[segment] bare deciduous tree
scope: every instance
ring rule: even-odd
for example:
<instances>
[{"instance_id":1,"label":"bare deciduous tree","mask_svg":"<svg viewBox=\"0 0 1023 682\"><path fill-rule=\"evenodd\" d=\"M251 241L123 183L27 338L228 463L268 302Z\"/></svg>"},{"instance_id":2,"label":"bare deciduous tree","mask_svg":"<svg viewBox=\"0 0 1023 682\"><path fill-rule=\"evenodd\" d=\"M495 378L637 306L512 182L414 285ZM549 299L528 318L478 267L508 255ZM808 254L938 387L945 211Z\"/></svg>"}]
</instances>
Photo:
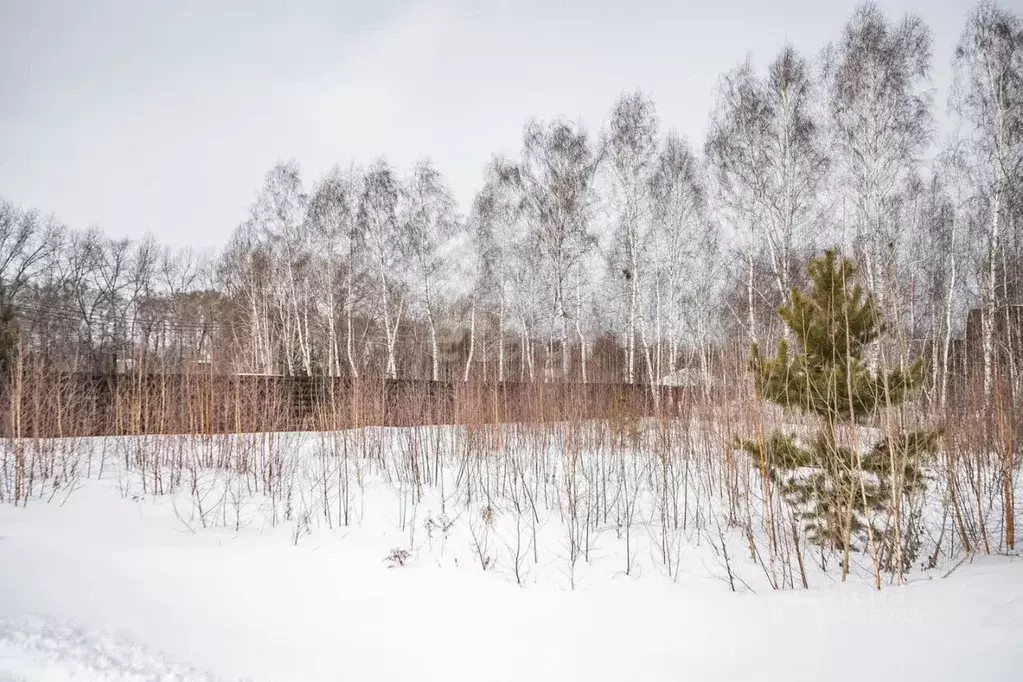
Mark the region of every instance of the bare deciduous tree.
<instances>
[{"instance_id":1,"label":"bare deciduous tree","mask_svg":"<svg viewBox=\"0 0 1023 682\"><path fill-rule=\"evenodd\" d=\"M556 333L561 355L561 377L567 378L569 371L569 322L574 312L577 334L582 335L579 316L581 308L580 290L585 260L596 243L589 225L594 176L599 158L592 147L585 131L563 122L542 123L532 120L525 128L522 156L519 162L507 167L500 179L516 197L516 207L529 227L531 247L538 258L535 274L546 279L550 298L546 301L549 324L548 360L552 354L553 339ZM550 379L552 367L548 367L546 376Z\"/></svg>"},{"instance_id":2,"label":"bare deciduous tree","mask_svg":"<svg viewBox=\"0 0 1023 682\"><path fill-rule=\"evenodd\" d=\"M435 382L440 378L438 337L437 332L440 310L449 297L453 264L451 256L452 246L462 246L454 242L459 236L462 226L452 194L438 171L428 161L417 164L410 178L403 188L399 221L408 245L410 270L417 299L427 320L430 335L431 357L431 377Z\"/></svg>"},{"instance_id":3,"label":"bare deciduous tree","mask_svg":"<svg viewBox=\"0 0 1023 682\"><path fill-rule=\"evenodd\" d=\"M378 161L370 169L365 177L359 209L359 222L366 244L368 258L374 271L372 276L376 291L378 321L383 327L387 357L386 362L386 373L389 378L397 377L396 347L402 320L407 310L407 287L402 275L407 262L409 248L406 234L400 228L398 214L401 190L400 183L390 165L383 161Z\"/></svg>"},{"instance_id":4,"label":"bare deciduous tree","mask_svg":"<svg viewBox=\"0 0 1023 682\"><path fill-rule=\"evenodd\" d=\"M927 86L931 64L931 40L929 28L918 16L910 15L891 23L874 3L859 5L844 28L841 40L824 51L824 75L828 90L828 109L837 174L835 187L841 196L846 228L851 228L853 246L863 263L869 281L883 309L892 309L900 303L888 289L898 265L894 258L908 233L898 221L889 220L888 209L916 175L932 131L932 95Z\"/></svg>"},{"instance_id":5,"label":"bare deciduous tree","mask_svg":"<svg viewBox=\"0 0 1023 682\"><path fill-rule=\"evenodd\" d=\"M1009 252L1007 243L1023 241L1015 232L1020 231L1020 192L1023 187L1023 23L1017 15L986 1L979 4L969 17L956 52L956 89L953 102L968 125L969 141L978 164L979 190L989 201L986 264L983 280L984 302L983 326L984 346L984 388L986 396L991 394L993 379L995 316L1005 295L1009 268L999 266Z\"/></svg>"}]
</instances>

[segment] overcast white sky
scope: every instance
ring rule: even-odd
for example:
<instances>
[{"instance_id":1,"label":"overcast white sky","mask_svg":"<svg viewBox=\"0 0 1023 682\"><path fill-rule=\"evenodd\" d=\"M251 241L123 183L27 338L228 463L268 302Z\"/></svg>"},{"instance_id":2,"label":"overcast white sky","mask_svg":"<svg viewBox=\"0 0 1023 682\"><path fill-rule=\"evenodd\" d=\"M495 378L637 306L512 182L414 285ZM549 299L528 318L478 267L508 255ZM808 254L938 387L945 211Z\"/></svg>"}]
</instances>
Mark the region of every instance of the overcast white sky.
<instances>
[{"instance_id":1,"label":"overcast white sky","mask_svg":"<svg viewBox=\"0 0 1023 682\"><path fill-rule=\"evenodd\" d=\"M515 153L527 117L565 116L597 129L621 92L641 87L655 100L664 129L676 129L700 147L719 76L751 53L762 66L788 41L810 56L835 38L856 4L853 0L658 0L579 0L293 1L289 2L233 1L0 0L0 197L57 214L75 229L97 224L112 236L140 236L148 232L173 245L220 246L244 217L265 173L277 159L297 159L308 183L333 164L366 163L383 154L401 169L423 156L432 158L451 182L465 210L492 152ZM910 10L922 14L933 30L938 105L943 108L951 76L949 62L971 0L895 0L880 3L892 18Z\"/></svg>"}]
</instances>

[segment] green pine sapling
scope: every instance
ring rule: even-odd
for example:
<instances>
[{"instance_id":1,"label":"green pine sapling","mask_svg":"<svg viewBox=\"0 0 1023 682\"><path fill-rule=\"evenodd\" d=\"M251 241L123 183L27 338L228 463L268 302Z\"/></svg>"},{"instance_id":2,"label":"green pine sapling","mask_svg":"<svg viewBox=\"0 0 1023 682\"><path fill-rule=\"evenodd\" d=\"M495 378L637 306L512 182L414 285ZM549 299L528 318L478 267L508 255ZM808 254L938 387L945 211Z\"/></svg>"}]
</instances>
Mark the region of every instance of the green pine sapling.
<instances>
[{"instance_id":1,"label":"green pine sapling","mask_svg":"<svg viewBox=\"0 0 1023 682\"><path fill-rule=\"evenodd\" d=\"M740 446L755 458L759 467L777 483L800 517L812 542L847 553L871 530L877 538L885 530L874 523L890 515L901 497L922 488L921 458L936 449L939 430L901 432L883 439L866 452L839 444L839 427L863 425L882 410L903 403L923 380L923 365L919 360L906 370L872 371L864 358L864 351L886 331L873 300L855 282L856 264L831 250L809 263L810 291L793 290L791 303L778 311L799 347L795 351L786 340L780 341L775 358L765 357L754 344L750 365L759 397L788 409L818 416L821 426L812 438L800 439L777 431L760 441L740 441Z\"/></svg>"}]
</instances>

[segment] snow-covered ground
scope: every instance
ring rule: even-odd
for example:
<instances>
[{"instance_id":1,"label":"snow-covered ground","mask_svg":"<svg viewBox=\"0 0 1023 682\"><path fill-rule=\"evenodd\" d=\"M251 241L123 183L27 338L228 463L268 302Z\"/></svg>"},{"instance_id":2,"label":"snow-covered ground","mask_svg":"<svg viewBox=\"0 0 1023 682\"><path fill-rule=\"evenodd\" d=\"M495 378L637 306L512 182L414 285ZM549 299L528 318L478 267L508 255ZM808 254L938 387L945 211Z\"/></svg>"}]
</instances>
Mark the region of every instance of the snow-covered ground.
<instances>
[{"instance_id":1,"label":"snow-covered ground","mask_svg":"<svg viewBox=\"0 0 1023 682\"><path fill-rule=\"evenodd\" d=\"M161 474L126 465L138 445L105 444L100 466L78 470L74 492L63 489L48 502L34 499L24 508L0 504L0 680L128 679L375 680L829 680L1023 680L1023 565L1011 557L978 558L951 571L913 572L907 585L875 591L862 574L843 585L835 572L811 571L809 590L772 590L763 567L742 556L743 537L735 537L730 563L740 587L731 592L714 532L678 529L664 553L665 533L653 525L641 502L631 535L598 523L573 563L572 521L557 511L565 502L530 501L528 514L514 509L530 495L499 488L508 468L471 467L441 457L434 479L420 491L384 458L350 459L349 484L307 485L318 476L336 482L340 464L317 459L315 443L297 448L310 466L289 469L293 487L268 495L244 476L207 469L190 483L186 471L172 494L152 495L139 476L172 478L171 468ZM492 489L492 498L465 499L465 490ZM410 440L394 447L408 455ZM394 551L409 552L400 563Z\"/></svg>"}]
</instances>

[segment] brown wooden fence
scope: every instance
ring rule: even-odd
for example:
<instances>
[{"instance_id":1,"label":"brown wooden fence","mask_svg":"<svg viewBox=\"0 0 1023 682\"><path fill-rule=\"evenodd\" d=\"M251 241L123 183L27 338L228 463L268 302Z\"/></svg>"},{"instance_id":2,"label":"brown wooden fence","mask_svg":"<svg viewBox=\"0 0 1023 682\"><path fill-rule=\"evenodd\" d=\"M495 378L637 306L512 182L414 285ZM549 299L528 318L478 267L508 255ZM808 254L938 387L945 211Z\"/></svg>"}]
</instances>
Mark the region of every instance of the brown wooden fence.
<instances>
[{"instance_id":1,"label":"brown wooden fence","mask_svg":"<svg viewBox=\"0 0 1023 682\"><path fill-rule=\"evenodd\" d=\"M648 415L677 413L691 396L691 388L620 384L532 383L474 383L314 377L190 374L128 374L95 376L73 373L38 372L0 391L0 436L47 437L128 434L213 433L320 430L366 426L392 426L555 421L573 419L633 418Z\"/></svg>"}]
</instances>

